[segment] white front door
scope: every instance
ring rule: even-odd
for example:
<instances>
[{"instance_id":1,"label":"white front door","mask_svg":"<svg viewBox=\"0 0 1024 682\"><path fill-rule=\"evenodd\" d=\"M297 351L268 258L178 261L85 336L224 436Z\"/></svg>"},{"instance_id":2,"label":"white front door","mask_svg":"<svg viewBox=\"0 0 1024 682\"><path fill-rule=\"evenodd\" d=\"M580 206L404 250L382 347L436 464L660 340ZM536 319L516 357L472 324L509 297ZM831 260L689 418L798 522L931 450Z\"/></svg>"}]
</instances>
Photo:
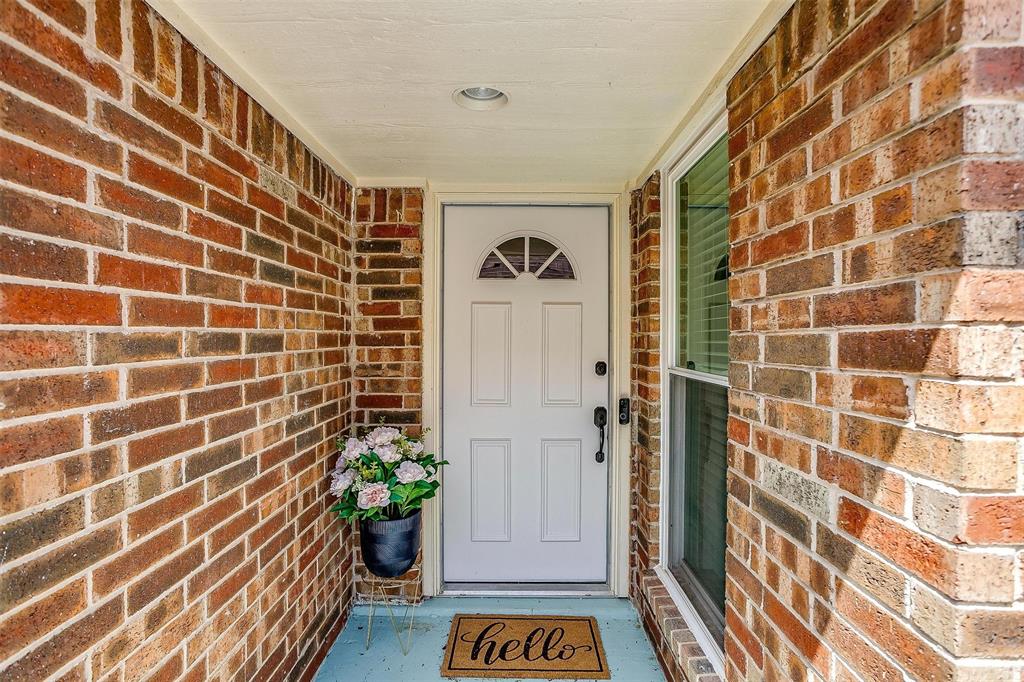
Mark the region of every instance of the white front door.
<instances>
[{"instance_id":1,"label":"white front door","mask_svg":"<svg viewBox=\"0 0 1024 682\"><path fill-rule=\"evenodd\" d=\"M599 430L594 423L595 407L608 408L608 374L595 368L609 360L608 209L589 206L447 206L444 210L443 355L443 457L451 462L444 475L443 532L444 581L449 582L603 582L607 579L608 443L605 437L603 461L598 461Z\"/></svg>"}]
</instances>

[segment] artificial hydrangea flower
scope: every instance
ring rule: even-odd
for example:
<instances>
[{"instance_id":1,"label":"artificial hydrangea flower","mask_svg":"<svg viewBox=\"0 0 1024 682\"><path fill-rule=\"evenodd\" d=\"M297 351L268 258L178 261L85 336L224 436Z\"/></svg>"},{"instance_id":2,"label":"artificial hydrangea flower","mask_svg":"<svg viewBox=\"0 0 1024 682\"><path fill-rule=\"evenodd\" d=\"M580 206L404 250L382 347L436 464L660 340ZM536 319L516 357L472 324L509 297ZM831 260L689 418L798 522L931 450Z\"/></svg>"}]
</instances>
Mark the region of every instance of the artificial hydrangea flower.
<instances>
[{"instance_id":1,"label":"artificial hydrangea flower","mask_svg":"<svg viewBox=\"0 0 1024 682\"><path fill-rule=\"evenodd\" d=\"M362 509L370 509L374 507L383 507L388 505L390 501L390 491L386 483L373 483L365 486L358 494L357 503L358 507Z\"/></svg>"},{"instance_id":2,"label":"artificial hydrangea flower","mask_svg":"<svg viewBox=\"0 0 1024 682\"><path fill-rule=\"evenodd\" d=\"M401 433L399 429L391 427L377 427L370 432L366 437L366 444L372 447L386 445L391 443L400 437Z\"/></svg>"},{"instance_id":3,"label":"artificial hydrangea flower","mask_svg":"<svg viewBox=\"0 0 1024 682\"><path fill-rule=\"evenodd\" d=\"M363 454L364 454L370 450L366 443L359 439L355 438L348 438L344 449L341 456L345 461L352 461L357 459Z\"/></svg>"},{"instance_id":4,"label":"artificial hydrangea flower","mask_svg":"<svg viewBox=\"0 0 1024 682\"><path fill-rule=\"evenodd\" d=\"M344 492L353 484L356 479L356 473L353 469L349 469L342 471L336 471L332 473L332 482L329 491L337 497L341 497Z\"/></svg>"},{"instance_id":5,"label":"artificial hydrangea flower","mask_svg":"<svg viewBox=\"0 0 1024 682\"><path fill-rule=\"evenodd\" d=\"M402 455L398 448L398 446L393 443L383 445L379 445L374 448L374 451L383 463L392 463L398 461L402 458Z\"/></svg>"},{"instance_id":6,"label":"artificial hydrangea flower","mask_svg":"<svg viewBox=\"0 0 1024 682\"><path fill-rule=\"evenodd\" d=\"M405 461L395 470L395 474L399 482L405 484L425 479L427 476L426 470L420 465L411 461Z\"/></svg>"}]
</instances>

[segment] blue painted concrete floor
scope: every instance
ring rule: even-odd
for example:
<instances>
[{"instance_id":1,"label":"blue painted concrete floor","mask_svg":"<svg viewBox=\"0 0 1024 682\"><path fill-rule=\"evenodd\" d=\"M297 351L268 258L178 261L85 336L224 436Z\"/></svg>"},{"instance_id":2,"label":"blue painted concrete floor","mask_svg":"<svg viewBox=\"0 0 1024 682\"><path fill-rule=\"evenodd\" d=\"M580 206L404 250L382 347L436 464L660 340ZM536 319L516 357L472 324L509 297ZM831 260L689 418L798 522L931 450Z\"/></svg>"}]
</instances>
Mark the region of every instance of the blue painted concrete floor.
<instances>
[{"instance_id":1,"label":"blue painted concrete floor","mask_svg":"<svg viewBox=\"0 0 1024 682\"><path fill-rule=\"evenodd\" d=\"M411 682L443 680L439 671L453 615L459 613L580 615L596 617L611 672L611 679L620 682L664 682L664 677L648 639L639 623L636 612L628 600L609 598L436 597L427 600L416 609L412 645L407 656L402 655L400 647L383 608L377 610L374 618L373 637L369 650L365 649L368 606L356 606L317 673L316 682ZM401 617L405 607L398 606L396 616Z\"/></svg>"}]
</instances>

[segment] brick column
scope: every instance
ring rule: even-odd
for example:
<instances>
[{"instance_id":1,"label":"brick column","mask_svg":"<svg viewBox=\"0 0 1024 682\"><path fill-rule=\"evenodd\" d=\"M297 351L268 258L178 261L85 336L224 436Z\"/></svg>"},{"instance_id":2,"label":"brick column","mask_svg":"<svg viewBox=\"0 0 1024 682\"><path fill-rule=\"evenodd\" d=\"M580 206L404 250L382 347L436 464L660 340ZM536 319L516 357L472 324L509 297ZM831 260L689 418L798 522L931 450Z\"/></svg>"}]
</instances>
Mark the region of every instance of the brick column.
<instances>
[{"instance_id":1,"label":"brick column","mask_svg":"<svg viewBox=\"0 0 1024 682\"><path fill-rule=\"evenodd\" d=\"M417 434L421 426L422 388L422 218L423 192L417 188L359 188L356 199L356 335L356 415L359 422L365 424L385 423L406 428Z\"/></svg>"},{"instance_id":2,"label":"brick column","mask_svg":"<svg viewBox=\"0 0 1024 682\"><path fill-rule=\"evenodd\" d=\"M660 200L660 176L656 173L649 178L642 187L632 192L630 210L631 250L631 388L633 417L631 425L631 528L630 583L632 592L641 585L642 574L658 561L659 551L660 435L660 294L660 241L661 223Z\"/></svg>"},{"instance_id":3,"label":"brick column","mask_svg":"<svg viewBox=\"0 0 1024 682\"><path fill-rule=\"evenodd\" d=\"M1024 207L1024 56L1020 1L826 2L800 0L731 82L728 95L731 169L731 365L726 647L729 678L846 679L855 674L867 679L1019 680L1024 623L1020 575L1024 552L1024 503L1020 463L1024 428L1022 218Z\"/></svg>"},{"instance_id":4,"label":"brick column","mask_svg":"<svg viewBox=\"0 0 1024 682\"><path fill-rule=\"evenodd\" d=\"M380 423L404 428L418 434L422 426L422 240L423 191L417 188L359 188L356 195L355 292L355 424L371 427ZM413 568L400 579L405 582L395 595L414 600L422 595L419 558ZM356 589L361 596L368 594L363 583L368 575L359 559L357 542Z\"/></svg>"}]
</instances>

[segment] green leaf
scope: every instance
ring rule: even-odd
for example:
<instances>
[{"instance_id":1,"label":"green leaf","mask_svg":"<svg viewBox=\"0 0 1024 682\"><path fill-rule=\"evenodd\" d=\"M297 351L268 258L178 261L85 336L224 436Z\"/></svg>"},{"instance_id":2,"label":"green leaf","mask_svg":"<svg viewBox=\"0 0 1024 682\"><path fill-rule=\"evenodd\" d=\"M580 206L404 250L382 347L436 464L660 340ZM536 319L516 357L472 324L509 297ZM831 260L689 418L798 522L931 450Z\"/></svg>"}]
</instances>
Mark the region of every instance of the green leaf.
<instances>
[{"instance_id":1,"label":"green leaf","mask_svg":"<svg viewBox=\"0 0 1024 682\"><path fill-rule=\"evenodd\" d=\"M407 504L415 502L419 505L425 497L433 492L431 489L416 488L408 495Z\"/></svg>"}]
</instances>

